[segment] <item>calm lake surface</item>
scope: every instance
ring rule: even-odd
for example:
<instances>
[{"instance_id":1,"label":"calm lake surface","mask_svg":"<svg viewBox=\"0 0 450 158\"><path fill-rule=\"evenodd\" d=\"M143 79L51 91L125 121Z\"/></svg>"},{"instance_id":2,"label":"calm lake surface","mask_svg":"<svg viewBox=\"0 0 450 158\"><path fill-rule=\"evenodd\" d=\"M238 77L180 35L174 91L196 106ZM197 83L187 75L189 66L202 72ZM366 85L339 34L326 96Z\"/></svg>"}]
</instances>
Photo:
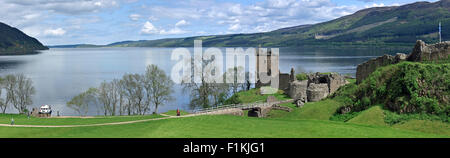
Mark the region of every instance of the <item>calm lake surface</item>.
<instances>
[{"instance_id":1,"label":"calm lake surface","mask_svg":"<svg viewBox=\"0 0 450 158\"><path fill-rule=\"evenodd\" d=\"M12 56L0 56L0 75L22 73L31 78L36 91L33 101L32 107L38 107L45 104L51 105L55 116L57 110L62 115L77 115L74 111L66 106L66 102L75 96L91 87L97 87L103 81L110 81L116 78L120 78L127 73L144 73L146 65L155 64L161 68L170 76L171 69L177 61L170 60L173 48L53 48L36 55ZM385 54L394 54L400 52L396 50L354 49L339 50L333 49L312 49L290 48L280 48L280 70L284 73L289 72L291 67L295 68L297 72L301 71L306 72L337 72L343 74L348 74L355 75L357 65L375 57ZM158 108L158 112L164 112L178 108L188 110L189 97L188 93L183 92L181 86L177 85L173 95L176 100L164 106ZM103 114L94 107L89 110L89 115ZM11 108L7 112L15 113L17 111ZM226 48L221 48L224 54ZM192 48L189 49L193 52Z\"/></svg>"}]
</instances>

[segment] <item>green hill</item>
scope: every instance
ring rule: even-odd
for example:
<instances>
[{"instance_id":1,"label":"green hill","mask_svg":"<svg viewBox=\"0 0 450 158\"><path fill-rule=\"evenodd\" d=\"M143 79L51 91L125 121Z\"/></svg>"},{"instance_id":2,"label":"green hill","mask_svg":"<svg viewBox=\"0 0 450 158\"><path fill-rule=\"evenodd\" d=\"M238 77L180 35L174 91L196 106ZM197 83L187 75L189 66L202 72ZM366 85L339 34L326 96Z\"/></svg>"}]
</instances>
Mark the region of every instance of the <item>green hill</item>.
<instances>
[{"instance_id":1,"label":"green hill","mask_svg":"<svg viewBox=\"0 0 450 158\"><path fill-rule=\"evenodd\" d=\"M0 55L7 55L26 54L30 54L35 53L36 50L44 50L48 49L47 47L43 45L36 39L25 34L21 31L17 29L0 22Z\"/></svg>"},{"instance_id":2,"label":"green hill","mask_svg":"<svg viewBox=\"0 0 450 158\"><path fill-rule=\"evenodd\" d=\"M442 0L434 3L426 2L418 2L401 6L385 7L378 7L361 10L353 14L330 21L312 25L304 25L276 30L271 32L247 34L234 34L228 35L206 36L152 40L130 41L125 41L110 44L106 46L119 47L173 47L184 46L189 47L193 46L193 40L203 40L203 46L256 46L260 45L265 46L301 46L310 45L320 46L341 45L380 45L384 46L391 45L400 46L398 45L412 46L418 38L428 43L434 43L439 40L438 31L438 23L442 22L442 39L450 39L450 21L450 0Z\"/></svg>"}]
</instances>

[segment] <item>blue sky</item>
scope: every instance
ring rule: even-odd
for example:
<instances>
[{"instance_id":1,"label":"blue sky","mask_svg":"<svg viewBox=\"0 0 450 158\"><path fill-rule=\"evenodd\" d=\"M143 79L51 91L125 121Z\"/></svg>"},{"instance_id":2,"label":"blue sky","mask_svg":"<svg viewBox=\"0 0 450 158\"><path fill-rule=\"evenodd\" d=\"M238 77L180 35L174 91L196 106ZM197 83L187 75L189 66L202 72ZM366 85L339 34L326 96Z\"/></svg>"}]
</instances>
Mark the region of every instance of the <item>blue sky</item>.
<instances>
[{"instance_id":1,"label":"blue sky","mask_svg":"<svg viewBox=\"0 0 450 158\"><path fill-rule=\"evenodd\" d=\"M20 29L29 35L37 38L46 45L77 44L81 43L96 44L108 44L114 42L129 40L146 40L166 38L239 33L265 32L281 28L305 24L312 24L330 20L353 13L358 10L370 7L383 6L396 6L414 2L417 0L184 0L59 0L0 0L0 21ZM437 0L429 0L430 3Z\"/></svg>"}]
</instances>

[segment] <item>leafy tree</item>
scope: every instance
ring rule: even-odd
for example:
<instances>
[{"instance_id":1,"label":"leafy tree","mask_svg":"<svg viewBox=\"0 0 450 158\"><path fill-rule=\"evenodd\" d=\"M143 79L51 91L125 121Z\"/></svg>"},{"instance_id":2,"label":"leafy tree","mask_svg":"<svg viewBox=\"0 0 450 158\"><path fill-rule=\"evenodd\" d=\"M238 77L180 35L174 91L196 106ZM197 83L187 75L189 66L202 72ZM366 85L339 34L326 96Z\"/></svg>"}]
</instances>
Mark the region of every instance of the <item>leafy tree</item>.
<instances>
[{"instance_id":1,"label":"leafy tree","mask_svg":"<svg viewBox=\"0 0 450 158\"><path fill-rule=\"evenodd\" d=\"M74 97L68 102L67 101L67 106L72 109L76 111L80 116L86 116L91 105L95 105L97 102L96 96L97 90L98 89L93 88L89 88L88 90Z\"/></svg>"},{"instance_id":2,"label":"leafy tree","mask_svg":"<svg viewBox=\"0 0 450 158\"><path fill-rule=\"evenodd\" d=\"M173 93L173 87L174 83L173 82L166 74L166 73L157 66L152 64L152 65L147 66L146 72L145 73L143 77L144 87L146 91L147 98L146 103L148 107L152 102L154 104L155 108L154 112L157 113L158 107L169 101L174 100L170 93Z\"/></svg>"}]
</instances>

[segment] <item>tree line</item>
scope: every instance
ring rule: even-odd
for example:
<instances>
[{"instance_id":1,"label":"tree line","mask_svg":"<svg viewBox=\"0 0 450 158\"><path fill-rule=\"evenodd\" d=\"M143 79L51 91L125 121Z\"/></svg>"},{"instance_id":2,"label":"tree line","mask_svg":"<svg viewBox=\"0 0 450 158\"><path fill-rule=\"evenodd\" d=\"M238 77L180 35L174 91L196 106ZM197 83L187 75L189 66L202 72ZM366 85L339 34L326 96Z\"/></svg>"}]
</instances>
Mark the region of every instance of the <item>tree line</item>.
<instances>
[{"instance_id":1,"label":"tree line","mask_svg":"<svg viewBox=\"0 0 450 158\"><path fill-rule=\"evenodd\" d=\"M167 76L165 72L155 65L148 65L144 74L127 74L123 75L122 79L115 79L109 82L103 81L98 88L91 88L72 98L67 104L68 107L76 111L79 115L84 116L88 114L89 107L94 106L99 108L105 116L109 115L113 116L118 115L143 115L151 112L151 107L154 107L153 112L157 113L159 107L164 105L168 102L174 100L172 96L174 82Z\"/></svg>"}]
</instances>

